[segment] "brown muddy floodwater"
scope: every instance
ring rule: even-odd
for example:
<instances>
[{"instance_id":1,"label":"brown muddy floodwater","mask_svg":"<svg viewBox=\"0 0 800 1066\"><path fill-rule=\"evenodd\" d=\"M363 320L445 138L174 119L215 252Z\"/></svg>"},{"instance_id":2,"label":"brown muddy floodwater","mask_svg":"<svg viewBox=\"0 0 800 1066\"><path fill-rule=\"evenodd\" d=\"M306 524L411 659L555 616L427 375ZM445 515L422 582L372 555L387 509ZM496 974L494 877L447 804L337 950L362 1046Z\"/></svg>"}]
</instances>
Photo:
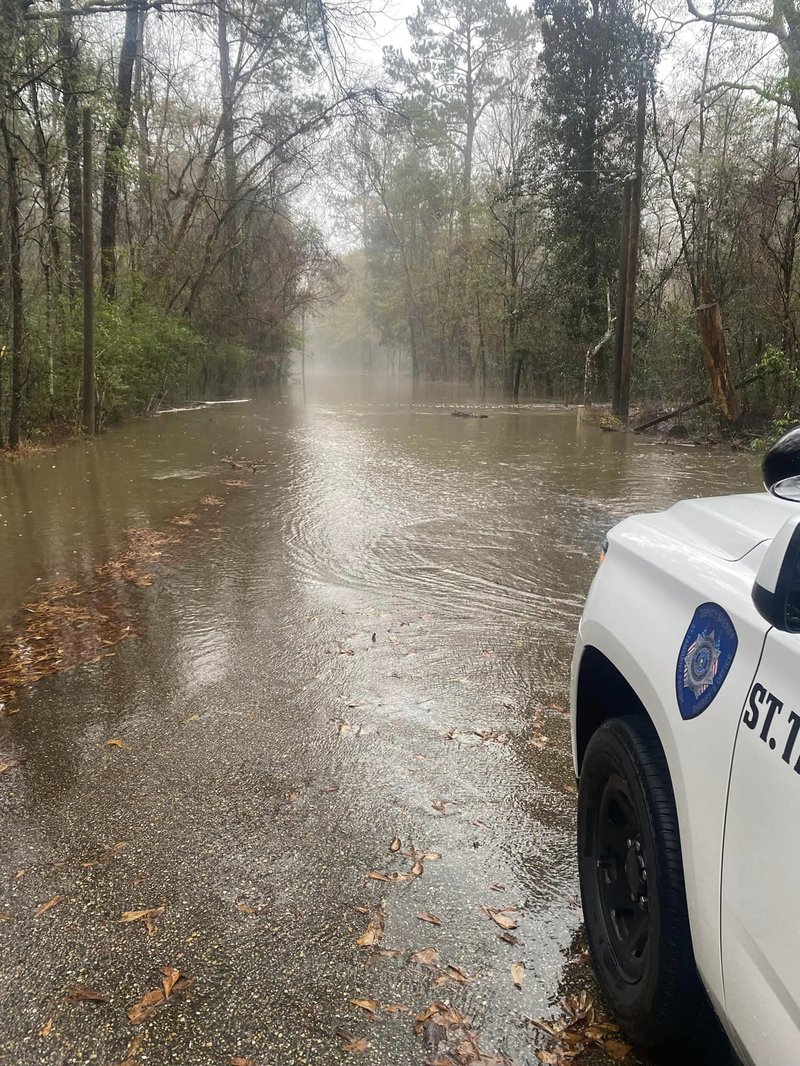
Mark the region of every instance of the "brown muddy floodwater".
<instances>
[{"instance_id":1,"label":"brown muddy floodwater","mask_svg":"<svg viewBox=\"0 0 800 1066\"><path fill-rule=\"evenodd\" d=\"M469 1021L439 1053L471 1034L487 1056L532 1064L547 1040L524 1019L555 1015L565 992L594 989L582 950L573 839L574 807L566 708L572 638L604 532L628 512L663 508L683 497L757 488L759 464L747 454L663 445L582 425L575 411L501 405L443 389L417 398L395 384L355 381L310 384L305 405L297 391L161 416L23 462L0 464L0 612L5 652L41 681L17 684L0 670L0 766L0 843L0 1061L16 1066L89 1063L172 1066L357 1062L405 1066L437 1057L415 1031L414 1018L436 1000L448 1001ZM174 967L193 982L146 1001L130 1022L128 1014L162 979L161 967ZM503 910L517 926L509 944L479 904ZM369 926L378 940L381 898L384 931L378 947L356 945ZM143 919L121 923L122 912L150 909L151 936ZM512 982L511 965L526 963L521 991ZM451 417L473 404L487 419ZM107 1002L69 994L86 985ZM374 1016L351 1000L375 1000ZM580 1061L611 1061L600 1051Z\"/></svg>"}]
</instances>

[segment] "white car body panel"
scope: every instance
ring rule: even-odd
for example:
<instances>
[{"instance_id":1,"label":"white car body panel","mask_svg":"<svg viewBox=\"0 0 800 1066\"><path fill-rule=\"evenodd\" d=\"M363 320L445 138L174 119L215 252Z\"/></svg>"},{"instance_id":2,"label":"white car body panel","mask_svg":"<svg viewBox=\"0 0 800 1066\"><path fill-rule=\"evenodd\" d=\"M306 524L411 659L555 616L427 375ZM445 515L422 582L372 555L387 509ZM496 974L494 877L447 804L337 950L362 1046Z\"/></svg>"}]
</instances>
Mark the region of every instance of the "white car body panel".
<instances>
[{"instance_id":1,"label":"white car body panel","mask_svg":"<svg viewBox=\"0 0 800 1066\"><path fill-rule=\"evenodd\" d=\"M782 965L778 976L794 1005L778 1019L774 988L757 993L755 977L749 984L745 971L753 968L753 954L743 942L743 930L729 932L736 991L735 1008L727 1003L723 976L721 886L728 786L740 722L770 628L754 606L751 589L769 543L799 507L763 493L717 499L686 501L662 513L626 519L608 534L608 553L589 591L575 649L572 680L573 756L579 773L576 724L579 668L586 647L597 648L622 674L647 711L659 735L669 765L678 813L691 930L698 969L721 1018L747 1056L757 1063L800 1062L800 1032L797 1005L800 1001L800 978L793 980ZM693 719L682 719L676 694L676 673L681 647L696 609L708 601L722 606L735 627L739 643L729 671L707 709ZM787 877L787 862L794 871L786 883L800 890L800 860L794 854L791 826L800 810L796 788L792 797L783 793L783 812L774 816L782 837L762 837L761 867L772 877ZM743 829L733 837L738 862L725 869L732 885L738 883L745 865L746 836L767 813L752 799L759 772L742 757L731 800ZM763 918L754 935L762 953L774 949L774 938L791 931L787 958L800 946L788 900L782 899L781 914ZM754 886L752 876L726 895L726 921L752 909ZM790 690L785 670L774 682L788 706L795 694L800 715L800 636L792 636L796 677ZM779 1027L781 1056L774 1057L770 1025ZM800 779L778 758L789 786L800 785ZM740 1015L749 999L748 1016L759 1012L758 1024L746 1024ZM752 815L749 821L738 811L750 802ZM754 758L763 756L767 745L759 743Z\"/></svg>"}]
</instances>

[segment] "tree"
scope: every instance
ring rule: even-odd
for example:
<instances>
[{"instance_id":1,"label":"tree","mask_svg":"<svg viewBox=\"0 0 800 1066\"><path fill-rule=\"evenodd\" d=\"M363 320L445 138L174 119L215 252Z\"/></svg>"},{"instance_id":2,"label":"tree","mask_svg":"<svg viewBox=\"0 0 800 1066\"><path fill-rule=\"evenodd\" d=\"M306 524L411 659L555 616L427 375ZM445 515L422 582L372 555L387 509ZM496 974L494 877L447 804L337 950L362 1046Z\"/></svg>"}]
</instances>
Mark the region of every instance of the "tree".
<instances>
[{"instance_id":1,"label":"tree","mask_svg":"<svg viewBox=\"0 0 800 1066\"><path fill-rule=\"evenodd\" d=\"M631 0L537 0L536 11L542 21L542 46L540 65L541 120L539 124L539 149L546 164L547 197L557 266L566 295L564 310L567 332L576 339L576 354L607 331L607 302L617 270L623 181L632 168L635 106L642 56L652 70L657 54L657 42L638 16ZM601 375L606 367L597 364Z\"/></svg>"}]
</instances>

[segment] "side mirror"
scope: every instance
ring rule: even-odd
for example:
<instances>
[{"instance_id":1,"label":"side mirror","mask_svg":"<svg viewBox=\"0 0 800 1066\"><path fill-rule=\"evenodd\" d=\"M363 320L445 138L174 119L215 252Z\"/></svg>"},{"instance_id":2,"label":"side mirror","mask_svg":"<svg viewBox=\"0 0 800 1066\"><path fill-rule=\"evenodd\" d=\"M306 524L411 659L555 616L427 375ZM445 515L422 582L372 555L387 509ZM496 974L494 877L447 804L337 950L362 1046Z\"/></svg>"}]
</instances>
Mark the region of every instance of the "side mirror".
<instances>
[{"instance_id":1,"label":"side mirror","mask_svg":"<svg viewBox=\"0 0 800 1066\"><path fill-rule=\"evenodd\" d=\"M777 629L787 632L800 632L800 514L789 519L781 528L769 546L759 568L752 593L754 603L761 616Z\"/></svg>"}]
</instances>

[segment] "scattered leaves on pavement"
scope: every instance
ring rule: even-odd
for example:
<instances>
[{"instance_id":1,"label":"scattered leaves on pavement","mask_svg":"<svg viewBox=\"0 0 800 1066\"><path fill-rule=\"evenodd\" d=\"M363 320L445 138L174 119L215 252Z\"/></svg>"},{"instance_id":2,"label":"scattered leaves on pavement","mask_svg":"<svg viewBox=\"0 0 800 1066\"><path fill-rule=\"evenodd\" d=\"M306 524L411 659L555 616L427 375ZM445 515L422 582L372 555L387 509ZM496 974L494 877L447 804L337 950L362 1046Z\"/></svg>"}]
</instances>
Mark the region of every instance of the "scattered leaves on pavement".
<instances>
[{"instance_id":1,"label":"scattered leaves on pavement","mask_svg":"<svg viewBox=\"0 0 800 1066\"><path fill-rule=\"evenodd\" d=\"M402 842L398 836L395 836L390 843L389 848L389 852L396 852L400 850L402 846Z\"/></svg>"},{"instance_id":2,"label":"scattered leaves on pavement","mask_svg":"<svg viewBox=\"0 0 800 1066\"><path fill-rule=\"evenodd\" d=\"M479 738L482 744L493 742L501 744L506 744L509 738L507 733L490 730L484 730L480 731L476 730L472 733Z\"/></svg>"},{"instance_id":3,"label":"scattered leaves on pavement","mask_svg":"<svg viewBox=\"0 0 800 1066\"><path fill-rule=\"evenodd\" d=\"M47 901L41 904L34 913L33 918L39 917L66 900L66 896L62 895L56 895Z\"/></svg>"},{"instance_id":4,"label":"scattered leaves on pavement","mask_svg":"<svg viewBox=\"0 0 800 1066\"><path fill-rule=\"evenodd\" d=\"M517 928L517 922L511 915L517 912L518 908L515 906L511 906L499 909L490 907L482 903L478 906L490 919L502 929L506 931Z\"/></svg>"},{"instance_id":5,"label":"scattered leaves on pavement","mask_svg":"<svg viewBox=\"0 0 800 1066\"><path fill-rule=\"evenodd\" d=\"M370 920L364 933L357 939L356 944L360 947L366 947L377 946L380 942L384 934L385 922L385 911L386 903L385 899L381 899L380 903L374 914Z\"/></svg>"},{"instance_id":6,"label":"scattered leaves on pavement","mask_svg":"<svg viewBox=\"0 0 800 1066\"><path fill-rule=\"evenodd\" d=\"M442 969L437 970L431 982L433 987L439 987L450 982L465 985L476 979L479 975L477 974L470 976L459 966L453 963L449 963Z\"/></svg>"},{"instance_id":7,"label":"scattered leaves on pavement","mask_svg":"<svg viewBox=\"0 0 800 1066\"><path fill-rule=\"evenodd\" d=\"M521 990L525 974L525 963L522 961L512 963L511 970L512 980L515 986Z\"/></svg>"},{"instance_id":8,"label":"scattered leaves on pavement","mask_svg":"<svg viewBox=\"0 0 800 1066\"><path fill-rule=\"evenodd\" d=\"M606 1020L596 1008L590 995L583 990L577 994L564 997L559 1003L563 1016L552 1019L528 1019L528 1023L548 1035L552 1042L550 1049L536 1051L539 1061L550 1066L566 1066L592 1046L599 1047L616 1060L623 1061L632 1049L630 1045L617 1038L620 1031L618 1026Z\"/></svg>"},{"instance_id":9,"label":"scattered leaves on pavement","mask_svg":"<svg viewBox=\"0 0 800 1066\"><path fill-rule=\"evenodd\" d=\"M112 738L105 742L107 746L112 746L121 750L129 751L130 750L123 740L119 738Z\"/></svg>"},{"instance_id":10,"label":"scattered leaves on pavement","mask_svg":"<svg viewBox=\"0 0 800 1066\"><path fill-rule=\"evenodd\" d=\"M139 1024L154 1015L156 1008L174 998L175 994L187 988L193 983L193 979L183 976L177 968L170 966L163 966L160 971L162 976L161 987L150 990L128 1010L128 1019L133 1024Z\"/></svg>"},{"instance_id":11,"label":"scattered leaves on pavement","mask_svg":"<svg viewBox=\"0 0 800 1066\"><path fill-rule=\"evenodd\" d=\"M498 935L498 939L503 941L515 947L519 942L518 938L511 933L507 931Z\"/></svg>"},{"instance_id":12,"label":"scattered leaves on pavement","mask_svg":"<svg viewBox=\"0 0 800 1066\"><path fill-rule=\"evenodd\" d=\"M440 927L443 924L441 919L435 915L429 912L421 912L416 915L417 919Z\"/></svg>"},{"instance_id":13,"label":"scattered leaves on pavement","mask_svg":"<svg viewBox=\"0 0 800 1066\"><path fill-rule=\"evenodd\" d=\"M97 991L86 985L75 985L68 989L66 998L66 1002L73 1004L81 1002L87 1002L108 1003L111 998L107 995Z\"/></svg>"},{"instance_id":14,"label":"scattered leaves on pavement","mask_svg":"<svg viewBox=\"0 0 800 1066\"><path fill-rule=\"evenodd\" d=\"M444 815L450 815L455 813L446 809L448 805L454 805L454 801L451 801L439 799L435 799L431 805L436 811Z\"/></svg>"}]
</instances>

